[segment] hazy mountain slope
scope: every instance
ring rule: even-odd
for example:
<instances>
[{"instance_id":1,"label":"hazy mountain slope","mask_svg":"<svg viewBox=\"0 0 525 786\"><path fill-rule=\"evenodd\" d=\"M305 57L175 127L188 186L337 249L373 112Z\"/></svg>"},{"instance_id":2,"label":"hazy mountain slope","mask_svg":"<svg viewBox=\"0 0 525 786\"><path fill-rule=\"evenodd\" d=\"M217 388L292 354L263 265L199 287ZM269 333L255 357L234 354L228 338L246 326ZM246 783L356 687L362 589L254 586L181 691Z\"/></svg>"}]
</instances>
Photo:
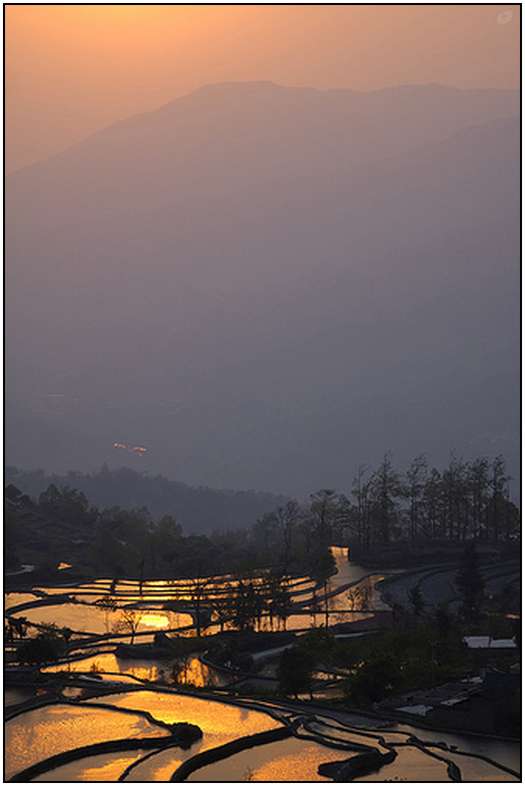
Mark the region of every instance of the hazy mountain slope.
<instances>
[{"instance_id":1,"label":"hazy mountain slope","mask_svg":"<svg viewBox=\"0 0 525 786\"><path fill-rule=\"evenodd\" d=\"M71 472L63 475L47 474L42 471L29 472L13 467L6 467L6 483L11 483L34 499L52 483L59 487L67 486L82 491L91 503L101 510L118 506L124 509L146 507L153 517L157 518L165 514L174 515L183 526L185 534L246 528L254 524L259 517L285 503L287 498L253 491L220 491L205 487L196 488L159 476L148 476L123 467L110 472L106 466L97 472L90 474Z\"/></svg>"},{"instance_id":2,"label":"hazy mountain slope","mask_svg":"<svg viewBox=\"0 0 525 786\"><path fill-rule=\"evenodd\" d=\"M357 461L376 461L386 448L394 449L400 461L426 449L439 464L450 451L517 454L519 274L518 233L519 141L515 93L502 91L459 91L437 86L407 87L364 94L342 91L295 90L259 83L207 87L162 109L108 129L43 164L22 171L9 180L7 194L8 462L57 468L96 466L111 458L115 439L148 446L147 469L209 485L270 488L293 492L346 483Z\"/></svg>"}]
</instances>

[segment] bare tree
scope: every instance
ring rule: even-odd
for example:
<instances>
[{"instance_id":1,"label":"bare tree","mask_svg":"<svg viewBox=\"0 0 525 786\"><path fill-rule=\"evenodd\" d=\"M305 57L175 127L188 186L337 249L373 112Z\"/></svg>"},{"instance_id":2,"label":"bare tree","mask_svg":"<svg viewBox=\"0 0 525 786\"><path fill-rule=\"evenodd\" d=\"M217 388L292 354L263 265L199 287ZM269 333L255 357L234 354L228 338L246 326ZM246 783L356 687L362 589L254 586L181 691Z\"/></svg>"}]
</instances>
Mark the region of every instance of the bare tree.
<instances>
[{"instance_id":1,"label":"bare tree","mask_svg":"<svg viewBox=\"0 0 525 786\"><path fill-rule=\"evenodd\" d=\"M268 607L271 620L275 616L282 621L284 629L286 630L286 624L290 609L290 596L285 577L274 574L269 576L267 585L269 597Z\"/></svg>"},{"instance_id":2,"label":"bare tree","mask_svg":"<svg viewBox=\"0 0 525 786\"><path fill-rule=\"evenodd\" d=\"M207 590L211 582L210 577L195 577L189 580L189 598L192 610L196 631L197 638L201 636L202 628L202 620L204 601L206 600Z\"/></svg>"},{"instance_id":3,"label":"bare tree","mask_svg":"<svg viewBox=\"0 0 525 786\"><path fill-rule=\"evenodd\" d=\"M399 476L393 467L391 453L386 453L379 467L373 475L371 480L373 497L374 515L377 521L379 539L384 543L389 543L392 537L392 530L397 521L398 501L405 493Z\"/></svg>"},{"instance_id":4,"label":"bare tree","mask_svg":"<svg viewBox=\"0 0 525 786\"><path fill-rule=\"evenodd\" d=\"M284 572L288 571L292 553L294 536L295 529L300 519L300 506L296 500L290 500L283 506L278 508L275 515L277 524L283 540L283 556Z\"/></svg>"},{"instance_id":5,"label":"bare tree","mask_svg":"<svg viewBox=\"0 0 525 786\"><path fill-rule=\"evenodd\" d=\"M102 597L96 600L94 605L98 606L104 610L105 624L106 633L110 633L109 615L117 610L118 606L115 600L108 596L106 597Z\"/></svg>"},{"instance_id":6,"label":"bare tree","mask_svg":"<svg viewBox=\"0 0 525 786\"><path fill-rule=\"evenodd\" d=\"M487 458L478 458L471 463L468 468L468 481L471 499L472 536L477 539L481 537L483 529L483 520L487 502L487 496L489 488L489 479L488 475L489 465Z\"/></svg>"},{"instance_id":7,"label":"bare tree","mask_svg":"<svg viewBox=\"0 0 525 786\"><path fill-rule=\"evenodd\" d=\"M130 635L131 639L130 644L134 644L134 639L142 618L142 613L135 609L125 608L121 609L119 619L113 624L113 633L126 633Z\"/></svg>"},{"instance_id":8,"label":"bare tree","mask_svg":"<svg viewBox=\"0 0 525 786\"><path fill-rule=\"evenodd\" d=\"M357 474L354 479L352 489L352 495L356 501L355 519L349 518L351 523L355 520L355 528L358 544L368 549L370 546L371 537L370 516L370 497L371 481L365 479L369 469L364 465L360 465Z\"/></svg>"},{"instance_id":9,"label":"bare tree","mask_svg":"<svg viewBox=\"0 0 525 786\"><path fill-rule=\"evenodd\" d=\"M234 590L231 584L226 584L224 587L224 592L210 599L209 603L214 615L214 621L219 624L221 634L224 630L224 627L227 621L231 618L233 605L232 597Z\"/></svg>"},{"instance_id":10,"label":"bare tree","mask_svg":"<svg viewBox=\"0 0 525 786\"><path fill-rule=\"evenodd\" d=\"M487 506L487 516L488 532L494 541L498 541L501 533L504 518L503 511L505 506L506 492L507 486L509 479L506 472L505 459L501 456L497 456L493 461L490 470L489 490L490 496Z\"/></svg>"},{"instance_id":11,"label":"bare tree","mask_svg":"<svg viewBox=\"0 0 525 786\"><path fill-rule=\"evenodd\" d=\"M333 526L338 516L338 506L339 498L334 489L322 489L310 496L310 513L314 530L316 537L318 546L324 547L328 546L331 539Z\"/></svg>"},{"instance_id":12,"label":"bare tree","mask_svg":"<svg viewBox=\"0 0 525 786\"><path fill-rule=\"evenodd\" d=\"M428 469L427 462L424 455L420 455L414 459L406 473L407 485L407 494L409 502L409 530L411 539L415 540L419 534L423 491Z\"/></svg>"}]
</instances>

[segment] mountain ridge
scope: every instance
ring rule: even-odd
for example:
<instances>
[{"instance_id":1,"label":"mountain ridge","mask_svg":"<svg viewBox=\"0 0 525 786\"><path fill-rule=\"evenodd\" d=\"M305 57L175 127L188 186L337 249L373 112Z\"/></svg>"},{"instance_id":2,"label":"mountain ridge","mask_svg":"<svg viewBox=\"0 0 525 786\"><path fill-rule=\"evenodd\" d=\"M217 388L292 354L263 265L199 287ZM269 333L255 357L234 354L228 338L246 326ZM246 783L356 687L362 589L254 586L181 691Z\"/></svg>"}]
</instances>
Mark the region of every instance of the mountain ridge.
<instances>
[{"instance_id":1,"label":"mountain ridge","mask_svg":"<svg viewBox=\"0 0 525 786\"><path fill-rule=\"evenodd\" d=\"M215 489L203 486L193 486L184 482L123 467L110 469L105 464L99 472L86 473L73 471L63 474L55 473L47 474L41 470L24 470L20 468L7 466L4 481L5 485L11 484L35 499L52 484L60 488L65 487L83 492L90 503L100 508L120 507L124 509L145 507L155 519L163 515L173 515L182 526L186 535L247 528L254 524L259 517L286 503L288 497L261 491L249 490Z\"/></svg>"},{"instance_id":2,"label":"mountain ridge","mask_svg":"<svg viewBox=\"0 0 525 786\"><path fill-rule=\"evenodd\" d=\"M515 97L498 96L496 104L452 90L452 100L410 101L410 120L388 101L368 115L348 112L331 93L333 111L321 113L301 101L295 106L285 90L280 111L249 112L237 101L192 111L191 117L164 117L145 127L104 136L82 153L19 178L7 196L7 318L8 332L7 447L10 463L55 468L97 466L109 459L115 438L149 446L154 470L221 487L262 487L299 494L319 487L345 486L355 456L373 465L389 447L402 462L424 450L443 463L452 447L459 453L491 453L494 439L516 467L516 336L519 229L518 124L512 117ZM502 121L498 107L502 99L512 115Z\"/></svg>"},{"instance_id":3,"label":"mountain ridge","mask_svg":"<svg viewBox=\"0 0 525 786\"><path fill-rule=\"evenodd\" d=\"M138 112L97 129L82 139L50 156L14 170L5 176L9 180L28 170L32 170L62 157L63 155L81 148L84 144L106 133L128 128L145 119L177 109L196 96L218 94L222 91L234 89L245 93L247 89L263 88L278 92L285 92L314 95L322 97L333 96L358 97L378 97L388 95L397 95L420 94L429 90L439 94L463 94L485 96L497 95L511 97L519 101L519 90L496 88L464 88L438 83L418 83L386 86L372 90L359 90L351 88L322 88L282 85L269 80L231 81L205 84L191 91L144 112ZM519 114L519 105L516 105L515 113Z\"/></svg>"}]
</instances>

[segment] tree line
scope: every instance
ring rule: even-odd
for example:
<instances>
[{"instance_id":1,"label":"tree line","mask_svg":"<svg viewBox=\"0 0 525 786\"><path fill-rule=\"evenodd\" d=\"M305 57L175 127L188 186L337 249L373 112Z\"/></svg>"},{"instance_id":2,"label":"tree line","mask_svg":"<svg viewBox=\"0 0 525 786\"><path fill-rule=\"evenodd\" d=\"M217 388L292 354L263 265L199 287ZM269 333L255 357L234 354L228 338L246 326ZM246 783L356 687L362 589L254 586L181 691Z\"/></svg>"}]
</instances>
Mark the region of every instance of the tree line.
<instances>
[{"instance_id":1,"label":"tree line","mask_svg":"<svg viewBox=\"0 0 525 786\"><path fill-rule=\"evenodd\" d=\"M229 530L250 527L260 515L286 502L286 496L250 490L242 491L213 489L205 487L193 487L179 481L169 479L161 475L148 474L127 467L109 468L105 463L100 469L91 473L72 471L63 474L47 473L40 469L26 470L12 466L5 467L5 484L12 483L23 492L35 499L51 485L60 488L66 487L78 490L100 509L116 506L126 509L147 508L153 518L175 514L187 533L206 534L218 529Z\"/></svg>"},{"instance_id":2,"label":"tree line","mask_svg":"<svg viewBox=\"0 0 525 786\"><path fill-rule=\"evenodd\" d=\"M414 542L418 539L460 541L473 540L496 543L509 540L519 533L520 516L518 508L510 499L509 482L505 460L501 455L491 460L483 457L468 461L452 456L447 467L441 471L429 465L424 455L414 459L403 474L394 468L391 454L386 454L377 470L369 471L361 466L353 482L350 500L342 500L343 523L358 543L367 547L376 542L388 543L393 540L404 538Z\"/></svg>"},{"instance_id":3,"label":"tree line","mask_svg":"<svg viewBox=\"0 0 525 786\"><path fill-rule=\"evenodd\" d=\"M291 502L277 509L275 516L285 529L286 551L272 548L263 525L234 530L216 531L206 535L185 534L182 526L174 515L163 515L155 519L145 507L126 509L116 506L100 509L90 504L84 493L74 488L50 484L35 500L23 495L11 485L6 488L6 496L12 496L15 502L6 511L6 549L13 565L20 563L25 548L33 543L37 532L41 546L38 560L39 568L53 574L62 559L72 562L76 570L87 574L142 580L149 577L174 578L198 578L230 572L240 576L261 569L271 568L283 574L292 570L297 574L310 573L320 577L334 570L327 537L316 537L323 519L312 529L308 526L303 540L294 531L296 503Z\"/></svg>"},{"instance_id":4,"label":"tree line","mask_svg":"<svg viewBox=\"0 0 525 786\"><path fill-rule=\"evenodd\" d=\"M90 504L82 490L51 484L31 503L39 515L63 522L86 538L82 556L100 571L115 576L202 576L227 571L246 572L260 568L276 567L285 573L308 574L320 579L333 571L333 560L329 548L332 544L351 545L353 555L394 543L482 542L505 545L520 535L520 512L510 498L508 474L503 456L465 461L454 456L442 471L430 466L424 456L416 457L403 473L394 467L391 454L386 454L377 468L359 467L347 495L332 489L323 489L311 495L307 501L287 500L272 511L259 516L255 524L234 530L223 528L206 535L183 534L177 510L154 519L144 506L126 510L117 506L99 509ZM8 511L6 518L6 544L8 553L15 551L25 532L17 512ZM57 557L50 531L50 552Z\"/></svg>"},{"instance_id":5,"label":"tree line","mask_svg":"<svg viewBox=\"0 0 525 786\"><path fill-rule=\"evenodd\" d=\"M412 543L430 541L505 543L520 535L520 511L510 498L509 481L504 458L500 455L491 460L483 457L468 461L452 456L447 467L442 470L429 466L425 456L417 456L403 473L394 467L391 454L387 453L377 468L359 467L347 495L332 489L324 489L312 495L307 503L302 505L293 500L260 518L255 527L256 535L264 549L282 554L283 563L290 564L296 552L308 553L314 544L340 543L345 545L352 543L365 552L375 546L404 541Z\"/></svg>"}]
</instances>

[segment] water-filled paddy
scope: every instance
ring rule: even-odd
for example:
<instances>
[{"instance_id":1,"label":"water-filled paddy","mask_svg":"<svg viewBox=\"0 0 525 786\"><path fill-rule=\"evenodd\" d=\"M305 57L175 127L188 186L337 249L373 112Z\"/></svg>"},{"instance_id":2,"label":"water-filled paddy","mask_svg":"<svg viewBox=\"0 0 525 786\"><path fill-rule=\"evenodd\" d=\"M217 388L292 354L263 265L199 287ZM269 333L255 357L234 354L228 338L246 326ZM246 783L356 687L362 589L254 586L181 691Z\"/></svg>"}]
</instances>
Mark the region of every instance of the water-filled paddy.
<instances>
[{"instance_id":1,"label":"water-filled paddy","mask_svg":"<svg viewBox=\"0 0 525 786\"><path fill-rule=\"evenodd\" d=\"M187 781L196 782L225 781L324 781L329 780L318 775L317 770L319 763L341 761L349 755L345 751L335 750L312 742L291 738L241 752L232 756L225 760L201 768L188 777Z\"/></svg>"},{"instance_id":2,"label":"water-filled paddy","mask_svg":"<svg viewBox=\"0 0 525 786\"><path fill-rule=\"evenodd\" d=\"M173 669L176 660L172 657L152 660L136 658L132 659L121 659L113 652L106 652L93 655L64 664L45 667L43 672L90 672L111 675L111 679L119 679L127 681L131 681L128 675L144 680L165 682L169 683L173 681ZM178 683L202 687L206 685L215 686L221 686L232 680L203 664L197 657L189 656L176 661L179 665L177 672Z\"/></svg>"},{"instance_id":3,"label":"water-filled paddy","mask_svg":"<svg viewBox=\"0 0 525 786\"><path fill-rule=\"evenodd\" d=\"M514 778L507 773L498 769L490 764L478 759L447 752L445 755L460 768L462 779L467 782L485 781L490 782L501 782L518 781L518 779ZM519 762L516 769L519 771Z\"/></svg>"},{"instance_id":4,"label":"water-filled paddy","mask_svg":"<svg viewBox=\"0 0 525 786\"><path fill-rule=\"evenodd\" d=\"M282 725L265 713L208 700L193 697L161 694L140 691L129 695L121 694L119 700L119 706L140 707L148 710L156 717L169 722L183 719L200 726L203 732L203 739L186 751L176 748L156 754L135 768L127 780L140 782L167 781L181 762L201 751L227 743L238 737L276 728Z\"/></svg>"},{"instance_id":5,"label":"water-filled paddy","mask_svg":"<svg viewBox=\"0 0 525 786\"><path fill-rule=\"evenodd\" d=\"M149 712L156 718L169 723L184 721L198 725L205 735L187 751L176 748L154 753L132 770L127 780L147 782L167 780L182 761L209 747L214 747L242 736L279 727L280 723L265 713L204 698L144 689L125 692L123 688L137 684L132 678L170 682L174 659L120 659L106 649L118 642L109 636L101 650L66 665L46 667L46 671L99 671L105 681L123 680L118 693L85 701L80 705L61 705L34 710L7 723L8 775L57 752L93 742L129 736L162 736L163 730L140 717L94 707L100 703ZM243 752L198 771L188 779L195 781L226 780L291 780L296 781L325 780L316 773L319 763L346 759L351 753L293 738ZM328 593L352 582L359 591L351 601L346 592L328 598L329 624L367 619L371 612L359 613L358 608L382 608L376 585L381 578L347 561L345 549L333 548L338 573L328 581ZM139 582L101 580L73 587L43 588L50 594L69 594L92 603L96 598L109 597L121 603L162 603L168 598L182 598L188 591L187 581L171 582L144 582L141 594ZM37 613L40 622L49 621L75 630L100 634L110 632L121 613L90 605L65 603L29 609L19 614L30 619ZM58 768L38 779L50 781L115 781L128 765L139 760L146 751L92 756ZM446 765L416 748L399 748L398 759L380 773L360 778L364 781L447 781ZM395 729L413 734L424 740L443 740L465 751L483 753L517 770L520 765L518 745L425 731L402 725L385 730L385 738L392 741L405 739ZM191 615L152 608L141 612L137 642L152 641L154 632L192 624ZM484 762L455 754L449 754L461 769L465 780L508 781L512 778ZM187 683L221 685L229 681L190 655L184 659ZM288 618L286 627L291 630L307 629L312 625L325 625L325 612L301 612L300 604ZM314 584L310 579L300 578L290 582L296 604L310 599ZM210 597L224 593L232 577L220 577L211 584ZM349 741L360 738L331 720L338 729L329 732ZM283 621L264 619L259 630L283 629ZM12 593L13 605L35 598L29 593ZM219 626L215 624L206 628L206 634L218 632ZM323 591L316 591L321 610L324 603ZM194 630L180 631L184 635L194 635ZM364 743L375 745L373 740L360 739Z\"/></svg>"},{"instance_id":6,"label":"water-filled paddy","mask_svg":"<svg viewBox=\"0 0 525 786\"><path fill-rule=\"evenodd\" d=\"M329 779L321 777L317 771L320 763L344 760L353 755L351 751L335 750L313 742L292 738L239 753L227 759L202 768L188 777L188 781L202 782L219 781L320 781ZM415 782L444 782L449 781L446 764L413 747L398 747L397 758L378 772L356 778L358 782L396 781ZM513 781L511 776L480 760L435 749L430 750L453 761L460 767L464 781ZM368 740L352 734L347 737L366 744ZM455 742L463 749L463 739L455 736ZM434 733L434 738L441 739L441 735ZM403 739L397 735L397 740Z\"/></svg>"},{"instance_id":7,"label":"water-filled paddy","mask_svg":"<svg viewBox=\"0 0 525 786\"><path fill-rule=\"evenodd\" d=\"M138 621L136 628L140 641L144 641L143 633L187 628L182 635L192 635L193 617L188 612L158 608L161 604L176 600L180 603L190 603L194 586L188 579L145 581L100 579L91 582L38 588L50 596L67 595L67 602L39 606L15 612L15 616L24 616L31 623L42 625L55 624L81 634L107 635L117 632L121 637L130 632L123 620L123 604L135 604ZM368 577L365 570L349 562L344 548L332 547L338 573L331 577L327 585L329 618L330 624L367 619L370 615L359 611L360 608L380 607L380 600L375 585L381 576ZM300 630L325 625L325 599L322 592L309 577L289 577L287 581L293 603L292 612L285 621L265 615L256 625L259 631ZM231 591L235 583L232 575L212 578L206 585L204 604ZM11 593L9 608L34 599L31 593ZM360 582L352 591L352 600L348 596L348 591L332 595L349 582ZM212 617L212 624L203 627L203 632L209 635L222 630ZM315 598L316 611L303 611ZM104 601L118 605L117 609L96 604ZM261 584L265 577L257 576L251 580L256 584ZM231 629L233 624L226 622L223 629Z\"/></svg>"},{"instance_id":8,"label":"water-filled paddy","mask_svg":"<svg viewBox=\"0 0 525 786\"><path fill-rule=\"evenodd\" d=\"M184 721L198 725L202 729L204 738L223 739L226 734L229 739L278 727L280 724L264 712L259 712L207 699L167 692L163 693L144 690L127 693L117 693L105 698L96 698L89 700L88 705L109 702L114 706L149 711L154 718L169 723Z\"/></svg>"},{"instance_id":9,"label":"water-filled paddy","mask_svg":"<svg viewBox=\"0 0 525 786\"><path fill-rule=\"evenodd\" d=\"M326 622L326 616L325 612L312 613L308 611L298 613L293 613L286 618L286 623L275 618L271 620L267 617L262 619L261 623L256 626L256 630L263 631L272 631L287 630L292 631L307 630L314 627L324 627ZM340 610L328 611L329 625L332 625L343 622L356 622L371 618L374 614L370 612L343 612Z\"/></svg>"},{"instance_id":10,"label":"water-filled paddy","mask_svg":"<svg viewBox=\"0 0 525 786\"><path fill-rule=\"evenodd\" d=\"M108 754L89 757L62 766L35 778L34 781L55 782L62 782L71 783L76 781L95 782L116 782L125 768L146 754L146 751L139 751ZM172 749L171 756L175 755Z\"/></svg>"},{"instance_id":11,"label":"water-filled paddy","mask_svg":"<svg viewBox=\"0 0 525 786\"><path fill-rule=\"evenodd\" d=\"M15 773L46 758L70 749L107 740L134 737L167 736L166 731L141 717L101 708L92 708L88 706L71 706L64 703L32 710L17 716L6 723L5 742L5 755L6 777L10 778Z\"/></svg>"},{"instance_id":12,"label":"water-filled paddy","mask_svg":"<svg viewBox=\"0 0 525 786\"><path fill-rule=\"evenodd\" d=\"M520 771L521 763L521 752L519 743L499 740L483 737L467 735L463 736L439 731L435 732L431 730L417 729L400 723L395 729L413 734L423 741L432 741L437 739L468 753L473 753L487 756L516 771ZM510 781L511 776L507 776Z\"/></svg>"},{"instance_id":13,"label":"water-filled paddy","mask_svg":"<svg viewBox=\"0 0 525 786\"><path fill-rule=\"evenodd\" d=\"M6 610L25 603L32 602L39 600L38 596L32 593L9 592L4 594L4 605Z\"/></svg>"},{"instance_id":14,"label":"water-filled paddy","mask_svg":"<svg viewBox=\"0 0 525 786\"><path fill-rule=\"evenodd\" d=\"M51 624L56 624L62 627L67 627L76 632L103 635L113 632L120 633L129 633L129 629L126 625L121 610L114 611L87 604L61 603L63 604L37 606L12 615L25 617L29 622L42 625ZM150 611L138 611L136 616L138 621L137 632L144 632L179 628L193 625L192 615L166 610L152 610Z\"/></svg>"},{"instance_id":15,"label":"water-filled paddy","mask_svg":"<svg viewBox=\"0 0 525 786\"><path fill-rule=\"evenodd\" d=\"M7 724L9 750L8 775L40 759L79 744L128 736L162 736L162 730L136 716L120 714L104 709L95 710L93 705L100 703L150 712L157 719L170 723L184 720L198 725L203 730L203 738L186 751L174 748L149 755L150 751L94 756L58 768L37 780L70 781L114 781L130 763L137 762L145 752L149 757L132 770L128 780L145 782L166 781L182 761L205 749L218 746L239 737L278 727L280 723L262 712L193 696L140 690L91 699L76 707L62 705L35 710ZM245 751L200 769L187 779L191 781L299 781L326 780L317 774L320 763L344 760L353 754L349 751L332 749L316 742L291 738ZM378 773L360 777L359 781L443 782L448 780L446 764L413 747L399 747L397 759ZM515 768L519 768L519 746L435 732L423 732L407 726L397 726L381 732L387 741L394 742L407 739L401 731L416 735L421 739L448 742L467 752L481 752ZM512 781L511 776L480 760L431 748L435 752L452 760L460 767L464 781ZM313 727L345 740L375 746L379 743L372 738L362 737L358 732L347 730L335 720L329 720L334 729L318 724Z\"/></svg>"}]
</instances>

